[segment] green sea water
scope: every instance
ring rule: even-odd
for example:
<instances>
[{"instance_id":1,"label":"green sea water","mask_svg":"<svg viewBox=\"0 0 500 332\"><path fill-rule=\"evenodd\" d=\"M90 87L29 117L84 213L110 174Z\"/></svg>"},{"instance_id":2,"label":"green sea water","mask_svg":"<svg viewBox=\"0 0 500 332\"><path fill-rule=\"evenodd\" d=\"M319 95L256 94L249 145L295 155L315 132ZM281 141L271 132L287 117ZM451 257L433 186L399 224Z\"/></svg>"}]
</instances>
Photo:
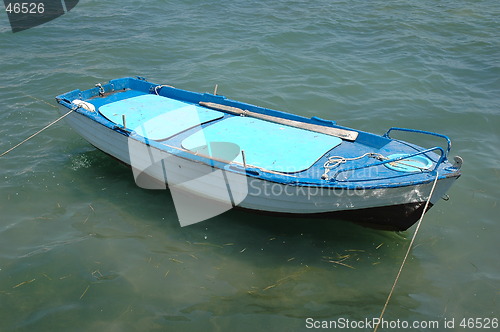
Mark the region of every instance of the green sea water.
<instances>
[{"instance_id":1,"label":"green sea water","mask_svg":"<svg viewBox=\"0 0 500 332\"><path fill-rule=\"evenodd\" d=\"M70 12L46 24L18 33L11 33L5 11L0 14L0 154L58 117L53 96L78 88L84 89L113 78L140 75L151 81L194 91L211 92L218 83L218 93L233 99L293 113L336 120L338 124L380 134L394 126L436 131L452 138L452 154L464 157L463 175L449 191L450 201L440 201L426 216L384 316L387 321L404 321L421 326L416 331L450 331L451 321L457 331L477 330L477 323L500 317L499 209L500 179L500 5L498 1L251 1L105 1L83 0ZM373 230L338 220L286 219L231 211L205 222L180 228L169 192L139 189L130 170L88 144L61 121L0 159L0 331L309 331L313 321L360 322L379 316L415 229L400 233ZM374 328L358 325L349 330L370 331ZM460 322L473 317L473 324L462 328ZM412 136L422 146L430 142Z\"/></svg>"}]
</instances>

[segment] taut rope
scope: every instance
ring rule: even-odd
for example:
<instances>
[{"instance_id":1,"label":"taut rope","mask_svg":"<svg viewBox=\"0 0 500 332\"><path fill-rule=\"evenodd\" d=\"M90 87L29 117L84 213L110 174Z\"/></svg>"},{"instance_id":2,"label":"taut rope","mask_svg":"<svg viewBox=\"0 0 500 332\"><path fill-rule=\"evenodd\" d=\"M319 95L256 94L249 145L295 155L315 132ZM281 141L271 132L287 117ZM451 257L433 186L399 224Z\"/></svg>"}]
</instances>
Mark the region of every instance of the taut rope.
<instances>
[{"instance_id":1,"label":"taut rope","mask_svg":"<svg viewBox=\"0 0 500 332\"><path fill-rule=\"evenodd\" d=\"M401 265L389 294L379 317L379 320L373 331L376 332L379 326L393 293L402 271L410 252L415 239L418 232L431 199L433 195L439 175L436 171L436 176L434 181L428 198L425 205L421 216L417 224L417 226L410 243Z\"/></svg>"},{"instance_id":2,"label":"taut rope","mask_svg":"<svg viewBox=\"0 0 500 332\"><path fill-rule=\"evenodd\" d=\"M2 157L15 149L26 142L50 127L68 115L74 110L72 109L66 113L43 128L30 136L21 142L17 144L1 154L0 153L0 157ZM52 107L56 108L58 108L42 100L40 100L32 96L28 95L26 95L34 99L45 103Z\"/></svg>"}]
</instances>

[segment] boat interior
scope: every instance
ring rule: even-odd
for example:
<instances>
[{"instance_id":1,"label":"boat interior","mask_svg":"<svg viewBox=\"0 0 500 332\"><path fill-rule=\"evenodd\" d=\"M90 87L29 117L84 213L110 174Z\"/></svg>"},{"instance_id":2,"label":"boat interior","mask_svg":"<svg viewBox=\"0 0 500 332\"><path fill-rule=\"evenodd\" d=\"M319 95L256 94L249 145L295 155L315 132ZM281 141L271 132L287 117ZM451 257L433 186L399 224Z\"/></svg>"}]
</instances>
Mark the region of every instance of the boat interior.
<instances>
[{"instance_id":1,"label":"boat interior","mask_svg":"<svg viewBox=\"0 0 500 332\"><path fill-rule=\"evenodd\" d=\"M446 158L451 144L446 136L428 132L393 127L384 135L378 135L339 126L335 122L314 117L309 118L234 101L215 94L190 92L169 86L152 84L141 78L121 78L85 91L76 90L57 97L58 103L65 103L106 126L129 135L138 135L151 144L187 151L196 155L211 155L210 147L212 143L228 142L243 151L236 160L243 160L245 168L260 176L267 174L280 177L296 178L314 183L334 182L338 184L347 183L380 186L381 182L397 178L399 183L406 181L412 183L429 179L435 170L453 172ZM438 146L428 149L409 143L391 138L388 133L396 130L409 131L441 137L447 141L447 149ZM331 135L315 128L336 129L341 135ZM342 136L344 132L356 135L347 139ZM229 109L236 109L240 111L237 115ZM266 116L263 120L259 115Z\"/></svg>"}]
</instances>

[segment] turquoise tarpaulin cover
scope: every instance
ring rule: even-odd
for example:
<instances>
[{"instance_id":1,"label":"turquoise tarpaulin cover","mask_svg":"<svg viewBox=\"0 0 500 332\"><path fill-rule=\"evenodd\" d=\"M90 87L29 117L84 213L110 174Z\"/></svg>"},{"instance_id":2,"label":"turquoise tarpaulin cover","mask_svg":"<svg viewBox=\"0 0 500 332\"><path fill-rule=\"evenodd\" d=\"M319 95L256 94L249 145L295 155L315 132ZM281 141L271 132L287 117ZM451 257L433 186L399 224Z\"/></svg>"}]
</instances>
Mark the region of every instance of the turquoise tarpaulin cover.
<instances>
[{"instance_id":1,"label":"turquoise tarpaulin cover","mask_svg":"<svg viewBox=\"0 0 500 332\"><path fill-rule=\"evenodd\" d=\"M236 144L245 151L246 164L281 172L296 172L308 169L327 152L342 142L340 138L328 135L248 117L235 116L207 126L201 130L186 138L182 142L182 147L189 150L199 151L210 142L228 142Z\"/></svg>"},{"instance_id":2,"label":"turquoise tarpaulin cover","mask_svg":"<svg viewBox=\"0 0 500 332\"><path fill-rule=\"evenodd\" d=\"M136 131L137 134L153 140L161 140L166 139L176 134L201 124L209 122L223 117L224 113L184 102L156 95L148 94L117 101L100 107L99 112L109 120L118 124L123 125L123 115L125 115L126 124L126 128Z\"/></svg>"}]
</instances>

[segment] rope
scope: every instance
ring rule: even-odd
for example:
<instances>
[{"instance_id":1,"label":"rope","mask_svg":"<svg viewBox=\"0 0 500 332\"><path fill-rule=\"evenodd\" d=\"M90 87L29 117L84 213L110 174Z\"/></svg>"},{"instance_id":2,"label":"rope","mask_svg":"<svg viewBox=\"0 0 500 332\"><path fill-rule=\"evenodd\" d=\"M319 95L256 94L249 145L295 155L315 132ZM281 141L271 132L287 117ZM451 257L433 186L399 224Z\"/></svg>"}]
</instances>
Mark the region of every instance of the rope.
<instances>
[{"instance_id":1,"label":"rope","mask_svg":"<svg viewBox=\"0 0 500 332\"><path fill-rule=\"evenodd\" d=\"M159 90L164 87L167 87L174 88L173 86L169 85L158 85L154 87L154 91L156 95L159 95Z\"/></svg>"},{"instance_id":2,"label":"rope","mask_svg":"<svg viewBox=\"0 0 500 332\"><path fill-rule=\"evenodd\" d=\"M338 166L347 162L348 161L352 161L356 160L361 159L367 156L383 161L389 159L381 154L372 152L369 152L357 157L348 158L340 156L333 156L329 157L327 161L324 164L325 171L321 177L321 179L326 180L328 179L328 174L330 170ZM404 159L394 161L389 163L390 165L395 166L399 164L418 169L422 172L427 171L429 168L417 166L413 164L405 163Z\"/></svg>"},{"instance_id":3,"label":"rope","mask_svg":"<svg viewBox=\"0 0 500 332\"><path fill-rule=\"evenodd\" d=\"M18 147L23 144L37 135L50 127L65 117L70 114L73 110L71 110L69 111L60 117L43 128L35 133L16 145L12 147L6 151L1 154L0 153L0 157L2 157Z\"/></svg>"},{"instance_id":4,"label":"rope","mask_svg":"<svg viewBox=\"0 0 500 332\"><path fill-rule=\"evenodd\" d=\"M422 222L435 189L435 188L439 175L436 171L436 176L433 183L430 193L425 205L421 216L417 224L417 226L410 243L399 270L383 308L381 313L377 324L375 327L374 332L376 332L384 315L389 302L391 298L404 266L411 250L413 244Z\"/></svg>"},{"instance_id":5,"label":"rope","mask_svg":"<svg viewBox=\"0 0 500 332\"><path fill-rule=\"evenodd\" d=\"M338 166L347 162L348 161L352 161L356 160L361 159L367 156L375 158L382 160L387 159L387 158L380 154L371 152L369 152L357 157L348 158L340 156L333 156L329 157L327 161L325 162L323 166L325 169L325 171L321 177L321 179L325 180L328 179L328 174L330 170Z\"/></svg>"}]
</instances>

